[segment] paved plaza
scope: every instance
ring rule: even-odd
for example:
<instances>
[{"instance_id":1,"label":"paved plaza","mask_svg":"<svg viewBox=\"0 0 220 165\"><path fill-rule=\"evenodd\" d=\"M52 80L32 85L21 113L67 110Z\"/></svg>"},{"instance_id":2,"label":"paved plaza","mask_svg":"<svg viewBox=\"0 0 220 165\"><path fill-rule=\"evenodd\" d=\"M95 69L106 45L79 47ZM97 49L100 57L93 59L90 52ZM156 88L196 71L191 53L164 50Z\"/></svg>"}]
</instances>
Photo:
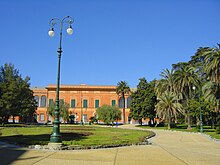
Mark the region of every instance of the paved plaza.
<instances>
[{"instance_id":1,"label":"paved plaza","mask_svg":"<svg viewBox=\"0 0 220 165\"><path fill-rule=\"evenodd\" d=\"M0 155L1 165L11 164L20 165L43 165L54 164L52 165L60 164L67 165L71 164L90 165L148 165L146 164L155 165L220 165L220 143L212 140L204 135L193 133L179 132L173 131L153 130L157 135L150 139L152 145L133 146L116 148L106 149L91 150L69 151L54 151L34 150L30 150L22 148L16 148L15 146L11 146L0 144ZM134 129L134 126L128 125L120 126L124 128Z\"/></svg>"}]
</instances>

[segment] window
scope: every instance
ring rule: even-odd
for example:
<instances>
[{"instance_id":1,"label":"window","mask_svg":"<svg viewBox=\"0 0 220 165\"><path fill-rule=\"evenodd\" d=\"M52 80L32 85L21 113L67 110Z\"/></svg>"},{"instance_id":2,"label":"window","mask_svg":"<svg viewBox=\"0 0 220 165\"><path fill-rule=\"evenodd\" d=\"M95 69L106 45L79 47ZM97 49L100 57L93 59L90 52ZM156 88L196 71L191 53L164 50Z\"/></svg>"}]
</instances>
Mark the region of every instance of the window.
<instances>
[{"instance_id":1,"label":"window","mask_svg":"<svg viewBox=\"0 0 220 165\"><path fill-rule=\"evenodd\" d=\"M41 107L46 107L46 96L41 96L40 108Z\"/></svg>"},{"instance_id":2,"label":"window","mask_svg":"<svg viewBox=\"0 0 220 165\"><path fill-rule=\"evenodd\" d=\"M87 122L88 121L87 114L83 114L83 120L82 118L83 122Z\"/></svg>"},{"instance_id":3,"label":"window","mask_svg":"<svg viewBox=\"0 0 220 165\"><path fill-rule=\"evenodd\" d=\"M40 121L44 121L44 114L40 114Z\"/></svg>"},{"instance_id":4,"label":"window","mask_svg":"<svg viewBox=\"0 0 220 165\"><path fill-rule=\"evenodd\" d=\"M34 96L34 98L36 102L36 106L39 107L39 96L35 95L37 96Z\"/></svg>"},{"instance_id":5,"label":"window","mask_svg":"<svg viewBox=\"0 0 220 165\"><path fill-rule=\"evenodd\" d=\"M119 100L119 108L124 108L124 99L121 97Z\"/></svg>"},{"instance_id":6,"label":"window","mask_svg":"<svg viewBox=\"0 0 220 165\"><path fill-rule=\"evenodd\" d=\"M83 100L83 108L88 108L88 100Z\"/></svg>"},{"instance_id":7,"label":"window","mask_svg":"<svg viewBox=\"0 0 220 165\"><path fill-rule=\"evenodd\" d=\"M112 106L116 106L116 100L112 100Z\"/></svg>"},{"instance_id":8,"label":"window","mask_svg":"<svg viewBox=\"0 0 220 165\"><path fill-rule=\"evenodd\" d=\"M127 108L130 108L131 100L131 99L130 95L127 99Z\"/></svg>"},{"instance_id":9,"label":"window","mask_svg":"<svg viewBox=\"0 0 220 165\"><path fill-rule=\"evenodd\" d=\"M54 104L53 99L49 99L49 107L53 105Z\"/></svg>"},{"instance_id":10,"label":"window","mask_svg":"<svg viewBox=\"0 0 220 165\"><path fill-rule=\"evenodd\" d=\"M73 98L71 101L71 108L75 108L76 102L75 98L74 100Z\"/></svg>"},{"instance_id":11,"label":"window","mask_svg":"<svg viewBox=\"0 0 220 165\"><path fill-rule=\"evenodd\" d=\"M95 100L95 108L99 108L99 100Z\"/></svg>"}]
</instances>

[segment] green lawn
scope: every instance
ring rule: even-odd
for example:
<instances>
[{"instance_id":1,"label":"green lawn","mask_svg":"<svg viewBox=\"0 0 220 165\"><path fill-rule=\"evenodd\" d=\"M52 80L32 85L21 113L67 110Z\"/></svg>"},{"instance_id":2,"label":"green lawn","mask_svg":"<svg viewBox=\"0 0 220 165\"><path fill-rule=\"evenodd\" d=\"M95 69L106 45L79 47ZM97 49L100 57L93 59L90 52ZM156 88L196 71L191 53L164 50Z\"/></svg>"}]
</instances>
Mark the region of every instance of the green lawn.
<instances>
[{"instance_id":1,"label":"green lawn","mask_svg":"<svg viewBox=\"0 0 220 165\"><path fill-rule=\"evenodd\" d=\"M152 135L153 133L149 131L125 130L127 129L112 128L92 126L61 126L61 131L63 143L65 145L69 145L92 146L100 145L123 144L131 144L143 141L146 137ZM24 146L37 144L44 145L48 144L52 131L52 127L46 126L23 126L21 127L0 127L0 141L5 141L11 143L19 144Z\"/></svg>"},{"instance_id":2,"label":"green lawn","mask_svg":"<svg viewBox=\"0 0 220 165\"><path fill-rule=\"evenodd\" d=\"M203 133L204 133L212 137L212 138L219 139L220 141L220 134L217 134L215 131L215 129L212 129L211 126L203 126ZM190 130L187 129L187 125L178 125L174 128L169 129L172 130L178 131L191 132L200 132L200 129L195 126L192 126L192 129ZM140 126L141 125L136 126L139 127L146 129L155 129L168 130L168 128L166 127L152 127L144 125Z\"/></svg>"}]
</instances>

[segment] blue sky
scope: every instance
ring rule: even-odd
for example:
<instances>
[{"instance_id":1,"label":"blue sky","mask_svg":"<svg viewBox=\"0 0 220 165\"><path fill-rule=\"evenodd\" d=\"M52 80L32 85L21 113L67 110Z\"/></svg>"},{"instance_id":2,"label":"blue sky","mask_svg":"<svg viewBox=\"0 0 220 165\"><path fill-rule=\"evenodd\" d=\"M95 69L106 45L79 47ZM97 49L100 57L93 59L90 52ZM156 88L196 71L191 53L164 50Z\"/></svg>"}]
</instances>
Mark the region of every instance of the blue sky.
<instances>
[{"instance_id":1,"label":"blue sky","mask_svg":"<svg viewBox=\"0 0 220 165\"><path fill-rule=\"evenodd\" d=\"M135 87L138 83L140 78L144 77L149 81L160 78L161 71L166 68L170 69L172 64L189 60L199 47L208 46L213 47L220 43L220 23L219 19L220 11L220 0L61 0L0 0L0 67L6 63L12 63L18 69L23 77L30 76L31 86L45 86L56 83L57 67L57 50L59 42L59 26L54 27L56 35L52 38L48 37L49 21L54 17L62 18L69 15L74 18L73 28L75 33L70 37L63 30L63 51L61 61L61 84L79 84L102 85L115 85L122 80L126 80L131 87ZM65 24L64 30L68 27Z\"/></svg>"}]
</instances>

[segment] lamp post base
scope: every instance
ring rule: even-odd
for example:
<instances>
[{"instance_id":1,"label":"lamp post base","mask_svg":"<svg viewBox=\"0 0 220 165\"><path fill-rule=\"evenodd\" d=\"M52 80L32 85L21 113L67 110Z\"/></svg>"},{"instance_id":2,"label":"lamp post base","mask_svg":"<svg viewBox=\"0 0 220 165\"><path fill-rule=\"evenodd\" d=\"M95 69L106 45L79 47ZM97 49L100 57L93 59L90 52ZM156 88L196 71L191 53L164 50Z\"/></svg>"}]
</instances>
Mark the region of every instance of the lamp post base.
<instances>
[{"instance_id":1,"label":"lamp post base","mask_svg":"<svg viewBox=\"0 0 220 165\"><path fill-rule=\"evenodd\" d=\"M50 150L62 150L62 148L63 144L61 143L54 143L50 142L49 144L48 142L48 146Z\"/></svg>"},{"instance_id":2,"label":"lamp post base","mask_svg":"<svg viewBox=\"0 0 220 165\"><path fill-rule=\"evenodd\" d=\"M61 143L62 145L62 139L61 135L54 135L52 134L50 138L50 143Z\"/></svg>"},{"instance_id":3,"label":"lamp post base","mask_svg":"<svg viewBox=\"0 0 220 165\"><path fill-rule=\"evenodd\" d=\"M62 143L62 137L60 133L60 121L59 121L55 119L55 121L53 123L53 132L51 136L50 137L50 142L53 143Z\"/></svg>"}]
</instances>

